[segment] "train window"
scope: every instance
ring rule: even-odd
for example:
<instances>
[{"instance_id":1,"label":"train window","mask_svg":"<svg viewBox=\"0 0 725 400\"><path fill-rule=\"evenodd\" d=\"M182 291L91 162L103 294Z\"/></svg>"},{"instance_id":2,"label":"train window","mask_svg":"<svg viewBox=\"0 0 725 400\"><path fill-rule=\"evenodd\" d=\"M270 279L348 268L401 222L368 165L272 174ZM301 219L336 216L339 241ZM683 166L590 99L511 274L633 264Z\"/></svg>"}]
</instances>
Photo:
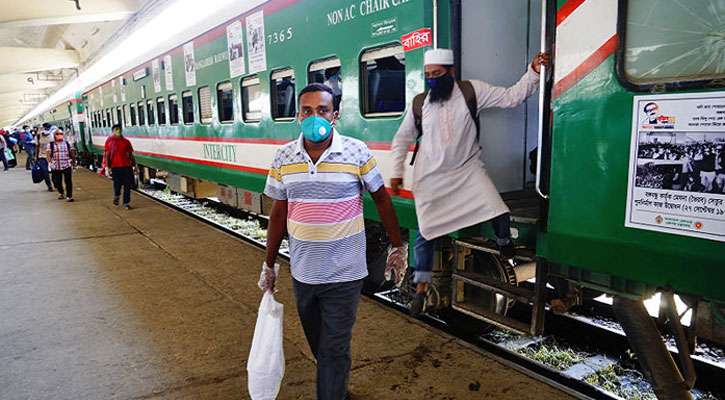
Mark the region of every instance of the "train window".
<instances>
[{"instance_id":1,"label":"train window","mask_svg":"<svg viewBox=\"0 0 725 400\"><path fill-rule=\"evenodd\" d=\"M145 119L145 115L144 102L140 100L137 104L138 116L138 122L139 126L142 126L146 124Z\"/></svg>"},{"instance_id":2,"label":"train window","mask_svg":"<svg viewBox=\"0 0 725 400\"><path fill-rule=\"evenodd\" d=\"M130 104L129 106L130 110L131 124L132 126L136 126L137 125L136 114L136 109L134 104Z\"/></svg>"},{"instance_id":3,"label":"train window","mask_svg":"<svg viewBox=\"0 0 725 400\"><path fill-rule=\"evenodd\" d=\"M401 115L405 108L405 54L401 45L397 44L370 50L363 53L361 59L361 106L363 115L368 117L391 116Z\"/></svg>"},{"instance_id":4,"label":"train window","mask_svg":"<svg viewBox=\"0 0 725 400\"><path fill-rule=\"evenodd\" d=\"M293 120L295 116L296 106L295 98L296 94L295 89L295 80L293 68L279 70L271 72L272 111L272 117L276 120Z\"/></svg>"},{"instance_id":5,"label":"train window","mask_svg":"<svg viewBox=\"0 0 725 400\"><path fill-rule=\"evenodd\" d=\"M211 93L209 86L205 86L198 89L198 95L199 111L201 119L201 124L210 124L212 121Z\"/></svg>"},{"instance_id":6,"label":"train window","mask_svg":"<svg viewBox=\"0 0 725 400\"><path fill-rule=\"evenodd\" d=\"M327 59L316 61L310 64L308 71L308 83L323 83L332 89L334 94L334 105L335 109L339 109L339 105L342 97L341 63L337 57L333 57Z\"/></svg>"},{"instance_id":7,"label":"train window","mask_svg":"<svg viewBox=\"0 0 725 400\"><path fill-rule=\"evenodd\" d=\"M243 120L246 122L259 122L261 119L261 115L262 107L261 98L260 81L258 76L250 76L241 80L243 113Z\"/></svg>"},{"instance_id":8,"label":"train window","mask_svg":"<svg viewBox=\"0 0 725 400\"><path fill-rule=\"evenodd\" d=\"M217 95L218 113L220 122L225 123L234 122L233 95L233 87L231 82L227 81L217 84Z\"/></svg>"},{"instance_id":9,"label":"train window","mask_svg":"<svg viewBox=\"0 0 725 400\"><path fill-rule=\"evenodd\" d=\"M128 105L123 105L123 110L124 116L125 126L130 126L131 124L129 112Z\"/></svg>"},{"instance_id":10,"label":"train window","mask_svg":"<svg viewBox=\"0 0 725 400\"><path fill-rule=\"evenodd\" d=\"M182 92L182 106L183 118L184 124L193 124L194 120L193 105L193 96L191 91Z\"/></svg>"},{"instance_id":11,"label":"train window","mask_svg":"<svg viewBox=\"0 0 725 400\"><path fill-rule=\"evenodd\" d=\"M147 120L149 125L154 125L155 123L154 105L154 101L150 99L148 100L147 101L147 110L148 120Z\"/></svg>"},{"instance_id":12,"label":"train window","mask_svg":"<svg viewBox=\"0 0 725 400\"><path fill-rule=\"evenodd\" d=\"M156 101L157 101L157 109L158 121L159 125L165 125L166 123L165 99L162 97L158 97Z\"/></svg>"},{"instance_id":13,"label":"train window","mask_svg":"<svg viewBox=\"0 0 725 400\"><path fill-rule=\"evenodd\" d=\"M106 109L106 117L104 125L104 127L110 127L112 123L112 114L110 109Z\"/></svg>"},{"instance_id":14,"label":"train window","mask_svg":"<svg viewBox=\"0 0 725 400\"><path fill-rule=\"evenodd\" d=\"M722 80L725 76L723 57L725 47L722 18L723 3L709 0L688 0L686 11L679 0L663 0L655 2L637 1L620 2L620 11L618 29L620 38L617 65L617 75L624 86L637 91L649 91L654 85L669 89L677 88L682 89L717 85L722 86Z\"/></svg>"},{"instance_id":15,"label":"train window","mask_svg":"<svg viewBox=\"0 0 725 400\"><path fill-rule=\"evenodd\" d=\"M117 119L115 122L122 125L123 123L123 121L122 110L120 106L117 106L116 111L117 112L116 115Z\"/></svg>"},{"instance_id":16,"label":"train window","mask_svg":"<svg viewBox=\"0 0 725 400\"><path fill-rule=\"evenodd\" d=\"M168 96L169 100L169 119L171 125L178 125L179 121L178 98L176 94L172 94Z\"/></svg>"}]
</instances>

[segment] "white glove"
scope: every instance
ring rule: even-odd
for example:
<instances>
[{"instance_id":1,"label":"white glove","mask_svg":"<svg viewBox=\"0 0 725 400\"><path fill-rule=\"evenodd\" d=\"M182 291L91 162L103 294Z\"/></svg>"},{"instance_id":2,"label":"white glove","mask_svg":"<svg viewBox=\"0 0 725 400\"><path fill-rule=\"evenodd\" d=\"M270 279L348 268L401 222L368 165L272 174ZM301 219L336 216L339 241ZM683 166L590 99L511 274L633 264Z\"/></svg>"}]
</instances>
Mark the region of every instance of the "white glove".
<instances>
[{"instance_id":1,"label":"white glove","mask_svg":"<svg viewBox=\"0 0 725 400\"><path fill-rule=\"evenodd\" d=\"M276 292L276 288L277 275L280 268L279 264L275 263L274 269L270 268L264 261L262 268L259 281L257 286L263 291Z\"/></svg>"},{"instance_id":2,"label":"white glove","mask_svg":"<svg viewBox=\"0 0 725 400\"><path fill-rule=\"evenodd\" d=\"M388 251L388 256L386 264L385 275L386 280L391 280L394 278L396 286L401 287L408 265L408 244L404 243L402 247L390 247Z\"/></svg>"}]
</instances>

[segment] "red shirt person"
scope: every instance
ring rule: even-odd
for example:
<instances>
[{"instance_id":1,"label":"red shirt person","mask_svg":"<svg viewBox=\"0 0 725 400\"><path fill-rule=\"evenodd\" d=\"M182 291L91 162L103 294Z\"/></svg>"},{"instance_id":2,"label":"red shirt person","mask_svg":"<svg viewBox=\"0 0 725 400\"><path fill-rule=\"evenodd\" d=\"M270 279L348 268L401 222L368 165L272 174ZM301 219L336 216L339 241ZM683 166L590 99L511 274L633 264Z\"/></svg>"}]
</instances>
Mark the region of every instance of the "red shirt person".
<instances>
[{"instance_id":1,"label":"red shirt person","mask_svg":"<svg viewBox=\"0 0 725 400\"><path fill-rule=\"evenodd\" d=\"M131 142L122 135L122 129L120 123L112 126L113 134L106 140L104 152L104 160L106 167L106 174L112 177L113 181L114 195L113 204L118 206L121 188L123 185L123 207L130 210L130 191L134 181L134 173L136 173L136 162L133 153L133 148Z\"/></svg>"}]
</instances>

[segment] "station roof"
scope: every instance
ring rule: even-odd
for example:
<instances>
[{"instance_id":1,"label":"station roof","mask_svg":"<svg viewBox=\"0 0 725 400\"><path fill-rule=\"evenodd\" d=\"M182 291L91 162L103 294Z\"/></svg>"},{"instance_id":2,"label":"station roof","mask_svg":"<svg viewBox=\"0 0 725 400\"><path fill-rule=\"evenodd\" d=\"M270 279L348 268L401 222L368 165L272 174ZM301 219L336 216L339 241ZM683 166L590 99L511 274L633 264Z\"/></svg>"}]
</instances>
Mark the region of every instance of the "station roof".
<instances>
[{"instance_id":1,"label":"station roof","mask_svg":"<svg viewBox=\"0 0 725 400\"><path fill-rule=\"evenodd\" d=\"M78 71L95 59L107 41L150 0L0 0L0 97L0 127L12 124L65 83L78 75Z\"/></svg>"}]
</instances>

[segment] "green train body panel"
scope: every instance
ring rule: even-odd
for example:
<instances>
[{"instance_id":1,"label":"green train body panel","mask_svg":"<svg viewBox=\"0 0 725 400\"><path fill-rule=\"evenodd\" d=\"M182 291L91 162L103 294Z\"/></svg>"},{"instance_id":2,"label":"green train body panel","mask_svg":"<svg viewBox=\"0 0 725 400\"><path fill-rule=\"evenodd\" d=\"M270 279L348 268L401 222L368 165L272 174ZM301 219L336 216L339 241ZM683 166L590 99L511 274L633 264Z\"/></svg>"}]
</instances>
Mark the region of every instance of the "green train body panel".
<instances>
[{"instance_id":1,"label":"green train body panel","mask_svg":"<svg viewBox=\"0 0 725 400\"><path fill-rule=\"evenodd\" d=\"M604 62L555 100L553 104L552 158L548 232L539 238L538 249L539 255L562 265L553 269L570 277L588 281L611 282L615 292L634 293L645 291L641 285L623 282L621 278L723 301L725 297L721 282L725 281L725 243L717 241L625 227L625 212L627 196L633 112L633 96L641 94L628 91L618 82L615 71L615 56L611 55ZM557 3L561 6L567 2L561 0Z\"/></svg>"},{"instance_id":2,"label":"green train body panel","mask_svg":"<svg viewBox=\"0 0 725 400\"><path fill-rule=\"evenodd\" d=\"M228 62L218 62L196 71L197 86L186 88L183 54L172 56L174 91L166 91L163 83L161 92L154 92L152 73L134 82L131 72L125 75L127 101L123 102L118 94L114 103L110 83L103 84L103 107L100 100L100 91L96 89L87 94L91 112L136 103L141 99L141 85L145 86L146 100L177 94L181 100L181 91L191 90L194 94L195 123L190 124L123 127L126 136L153 136L272 139L296 139L300 132L297 121L275 121L270 116L270 75L273 71L291 67L295 73L296 92L306 85L309 64L313 61L335 56L340 60L344 94L340 107L340 117L337 127L345 135L369 142L390 142L404 116L368 118L360 114L360 56L366 50L399 43L400 35L432 25L432 6L429 1L399 0L398 6L366 16L357 15L354 19L328 27L328 13L347 8L332 0L311 2L307 0L265 16L265 34L292 29L292 38L273 45L266 41L267 70L254 74L247 74L230 79ZM261 98L265 99L260 122L246 123L239 117L242 113L241 97L235 95L234 112L236 116L234 123L219 123L217 119L208 125L199 123L198 89L208 85L214 94L218 83L231 81L236 94L239 90L241 79L256 74L260 80ZM266 177L258 174L153 157L137 155L139 162L146 165L259 192L263 190ZM415 95L423 91L423 53L426 47L405 52L406 102L410 103ZM225 35L195 47L196 61L227 55L227 41ZM394 203L398 211L402 226L412 228L418 227L412 200L395 197ZM391 18L395 18L395 33L371 38L371 24ZM377 219L377 214L368 196L365 211L368 217ZM95 134L110 135L110 128L91 128ZM102 154L101 143L93 143L92 152ZM217 109L216 95L211 95L213 111ZM448 21L447 11L441 9L442 20ZM447 35L443 34L441 45L447 45ZM448 26L445 22L441 27L442 32L448 31ZM246 44L246 32L243 28L245 48ZM312 43L309 38L316 38Z\"/></svg>"}]
</instances>

